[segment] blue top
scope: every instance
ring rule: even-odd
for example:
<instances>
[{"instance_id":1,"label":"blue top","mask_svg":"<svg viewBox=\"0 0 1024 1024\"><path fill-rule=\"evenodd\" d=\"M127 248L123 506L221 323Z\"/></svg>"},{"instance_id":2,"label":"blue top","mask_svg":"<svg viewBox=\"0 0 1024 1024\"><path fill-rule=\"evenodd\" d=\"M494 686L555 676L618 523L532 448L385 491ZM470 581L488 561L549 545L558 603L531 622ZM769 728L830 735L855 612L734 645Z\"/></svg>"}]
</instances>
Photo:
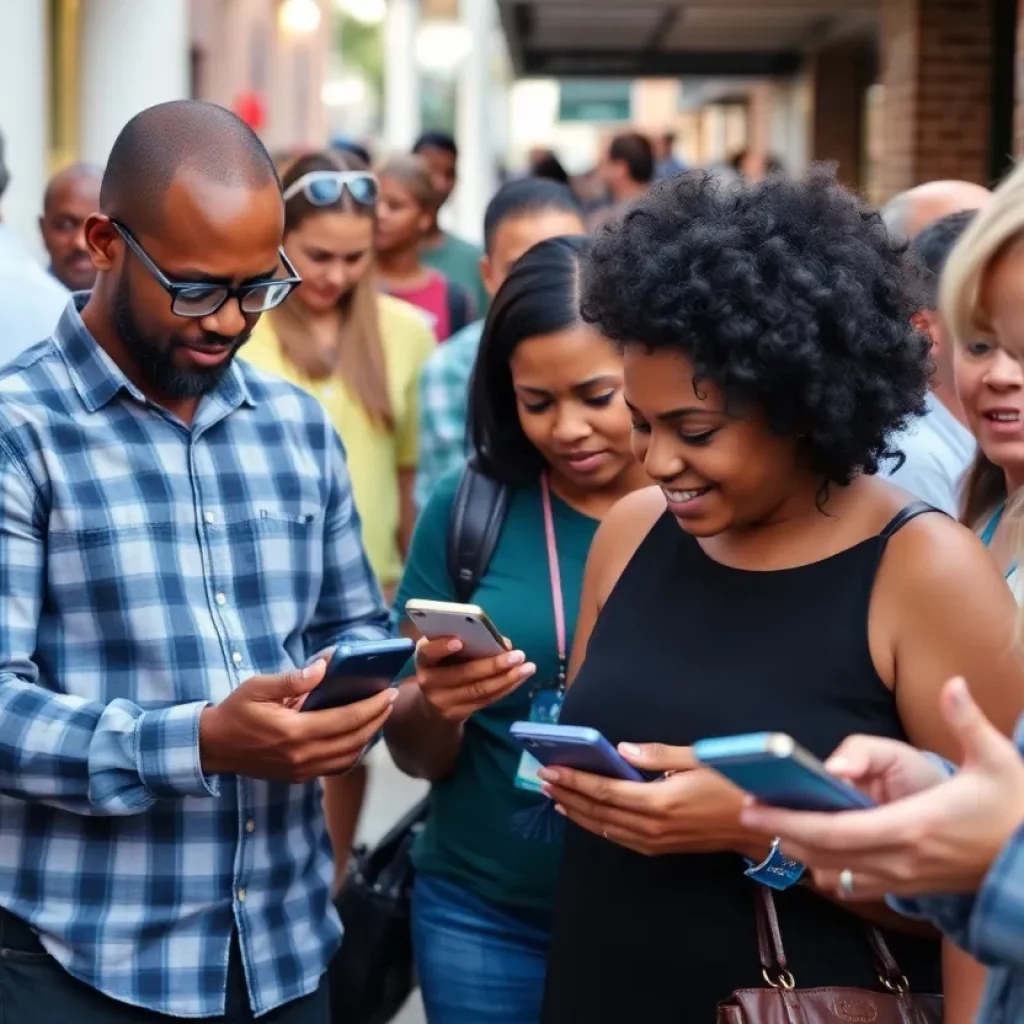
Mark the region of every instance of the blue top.
<instances>
[{"instance_id":1,"label":"blue top","mask_svg":"<svg viewBox=\"0 0 1024 1024\"><path fill-rule=\"evenodd\" d=\"M75 977L117 1000L168 1015L200 1017L224 1014L229 944L237 930L254 1012L258 1015L314 991L340 941L341 929L331 904L332 858L321 809L321 787L205 775L199 760L199 717L205 705L225 699L246 677L290 669L336 640L387 637L388 615L364 555L342 446L318 402L299 389L236 362L200 404L190 427L146 399L100 348L70 302L52 338L31 348L0 374L0 749L0 904L37 930L44 947Z\"/></svg>"},{"instance_id":2,"label":"blue top","mask_svg":"<svg viewBox=\"0 0 1024 1024\"><path fill-rule=\"evenodd\" d=\"M978 537L986 548L990 547L1004 514L1006 502L1004 501L998 506ZM1018 594L1018 564L1016 559L1006 571L1005 578L1016 596Z\"/></svg>"}]
</instances>

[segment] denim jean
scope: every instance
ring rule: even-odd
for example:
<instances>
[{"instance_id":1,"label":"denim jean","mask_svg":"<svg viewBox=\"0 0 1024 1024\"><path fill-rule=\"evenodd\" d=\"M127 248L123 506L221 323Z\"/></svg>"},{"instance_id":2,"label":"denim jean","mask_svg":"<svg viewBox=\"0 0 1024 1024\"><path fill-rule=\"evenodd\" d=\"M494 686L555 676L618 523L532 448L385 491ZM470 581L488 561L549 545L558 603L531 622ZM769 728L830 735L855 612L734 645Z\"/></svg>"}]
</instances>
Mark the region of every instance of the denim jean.
<instances>
[{"instance_id":1,"label":"denim jean","mask_svg":"<svg viewBox=\"0 0 1024 1024\"><path fill-rule=\"evenodd\" d=\"M412 923L417 968L428 1024L535 1024L539 1020L550 934L547 930L517 918L456 884L437 877L419 875L415 882L412 903Z\"/></svg>"},{"instance_id":2,"label":"denim jean","mask_svg":"<svg viewBox=\"0 0 1024 1024\"><path fill-rule=\"evenodd\" d=\"M45 950L33 931L19 919L0 907L0 1024L156 1024L182 1020L115 1001L68 974ZM241 1024L255 1020L250 1009L242 964L236 935L231 944L226 992L226 1012L224 1016L203 1019L203 1024ZM258 1019L261 1024L330 1024L328 987L325 977L317 992L281 1007Z\"/></svg>"}]
</instances>

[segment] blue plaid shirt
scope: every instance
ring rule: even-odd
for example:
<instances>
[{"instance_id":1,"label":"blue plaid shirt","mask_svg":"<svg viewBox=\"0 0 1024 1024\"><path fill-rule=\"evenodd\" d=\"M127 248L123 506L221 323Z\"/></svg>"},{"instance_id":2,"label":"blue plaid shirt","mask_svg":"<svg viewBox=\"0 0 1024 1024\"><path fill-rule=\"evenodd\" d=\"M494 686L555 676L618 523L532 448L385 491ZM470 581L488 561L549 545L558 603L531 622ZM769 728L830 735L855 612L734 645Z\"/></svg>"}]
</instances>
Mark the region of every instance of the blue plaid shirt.
<instances>
[{"instance_id":1,"label":"blue plaid shirt","mask_svg":"<svg viewBox=\"0 0 1024 1024\"><path fill-rule=\"evenodd\" d=\"M415 486L415 501L420 510L425 507L438 481L465 463L467 452L467 421L468 391L485 321L480 320L465 327L439 346L423 366L420 377L419 399L418 459Z\"/></svg>"},{"instance_id":2,"label":"blue plaid shirt","mask_svg":"<svg viewBox=\"0 0 1024 1024\"><path fill-rule=\"evenodd\" d=\"M1024 1019L1024 826L1009 841L993 864L977 894L932 895L910 899L889 897L891 907L906 915L929 920L953 941L989 969L983 1002L977 1018L978 1024L1020 1024ZM1024 716L1017 723L1015 743L1024 757ZM952 775L956 767L945 761L944 767Z\"/></svg>"},{"instance_id":3,"label":"blue plaid shirt","mask_svg":"<svg viewBox=\"0 0 1024 1024\"><path fill-rule=\"evenodd\" d=\"M190 428L146 400L92 339L72 303L49 340L32 347L0 374L0 904L36 929L45 947L71 974L117 1000L167 1014L197 1017L224 1014L229 941L237 930L254 1013L261 1014L313 991L340 941L341 927L330 901L332 863L318 787L203 775L198 748L199 715L206 704L222 700L248 676L287 670L339 639L379 638L388 635L388 615L363 552L342 445L317 402L298 389L237 362L201 404Z\"/></svg>"}]
</instances>

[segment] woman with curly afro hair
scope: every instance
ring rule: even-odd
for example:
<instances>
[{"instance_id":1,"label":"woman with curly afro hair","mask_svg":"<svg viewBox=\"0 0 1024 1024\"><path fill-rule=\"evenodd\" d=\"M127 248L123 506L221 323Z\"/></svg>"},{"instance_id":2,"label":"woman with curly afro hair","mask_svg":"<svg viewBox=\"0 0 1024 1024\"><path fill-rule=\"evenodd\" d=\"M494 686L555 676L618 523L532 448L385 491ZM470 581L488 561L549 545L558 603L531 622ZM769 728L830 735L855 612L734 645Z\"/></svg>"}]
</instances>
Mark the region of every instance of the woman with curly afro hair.
<instances>
[{"instance_id":1,"label":"woman with curly afro hair","mask_svg":"<svg viewBox=\"0 0 1024 1024\"><path fill-rule=\"evenodd\" d=\"M669 776L654 783L618 782L558 767L541 773L568 826L556 910L543 1019L548 1024L622 1022L705 1024L735 990L794 984L883 991L864 925L876 921L914 993L946 992L946 1024L967 1024L980 995L981 971L955 950L941 957L939 939L879 905L829 902L767 836L749 832L738 822L744 795L712 771L696 767L688 748L700 738L764 731L783 732L823 759L853 732L895 737L955 759L960 754L937 706L940 687L951 675L965 675L992 721L1009 731L1024 701L1024 674L1012 651L1015 604L995 565L971 532L876 476L881 463L899 457L888 440L923 410L928 374L927 341L910 326L917 308L915 267L881 223L823 169L798 182L774 177L758 185L725 184L699 172L661 184L600 233L581 277L581 316L624 349L625 394L633 419L633 450L655 485L623 499L598 528L586 574L563 724L595 727L636 767ZM775 899L788 963L761 970L756 929L757 886L781 880Z\"/></svg>"}]
</instances>

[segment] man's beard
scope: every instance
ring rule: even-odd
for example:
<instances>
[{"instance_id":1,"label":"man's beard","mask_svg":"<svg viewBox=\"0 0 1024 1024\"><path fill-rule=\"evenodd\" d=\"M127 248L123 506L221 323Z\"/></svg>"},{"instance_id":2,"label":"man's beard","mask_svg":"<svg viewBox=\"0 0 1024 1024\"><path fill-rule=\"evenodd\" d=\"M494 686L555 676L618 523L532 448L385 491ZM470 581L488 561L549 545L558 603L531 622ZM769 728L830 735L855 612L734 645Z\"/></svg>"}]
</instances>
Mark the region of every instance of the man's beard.
<instances>
[{"instance_id":1,"label":"man's beard","mask_svg":"<svg viewBox=\"0 0 1024 1024\"><path fill-rule=\"evenodd\" d=\"M126 349L138 367L147 384L157 395L174 400L188 400L197 399L215 389L229 369L238 350L249 339L251 328L232 338L204 331L197 342L212 346L232 345L231 355L216 366L204 369L184 370L175 365L175 355L180 349L189 347L184 338L176 333L164 341L146 333L140 326L132 311L127 276L123 274L115 292L114 315L115 327Z\"/></svg>"}]
</instances>

